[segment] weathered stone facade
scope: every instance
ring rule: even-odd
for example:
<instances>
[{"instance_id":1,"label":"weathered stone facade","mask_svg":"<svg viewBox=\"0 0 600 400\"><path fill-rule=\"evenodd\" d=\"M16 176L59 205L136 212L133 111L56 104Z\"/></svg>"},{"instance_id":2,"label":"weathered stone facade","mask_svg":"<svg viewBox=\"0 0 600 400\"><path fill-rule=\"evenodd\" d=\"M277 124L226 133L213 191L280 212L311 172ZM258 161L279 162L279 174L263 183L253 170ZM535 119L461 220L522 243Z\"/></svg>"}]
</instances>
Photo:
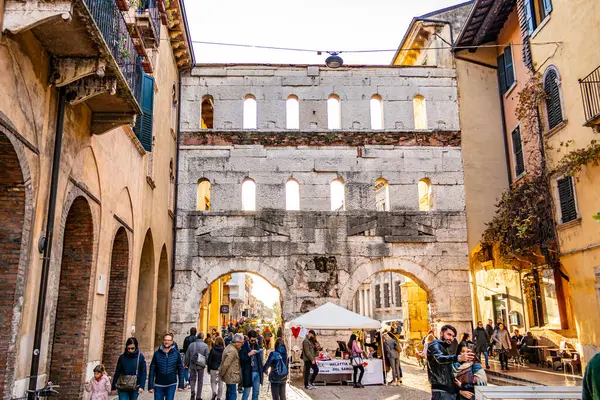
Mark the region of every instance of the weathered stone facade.
<instances>
[{"instance_id":1,"label":"weathered stone facade","mask_svg":"<svg viewBox=\"0 0 600 400\"><path fill-rule=\"evenodd\" d=\"M225 274L237 271L247 271L261 275L281 290L283 317L286 321L330 300L351 309L353 296L361 283L376 272L396 271L409 277L427 291L434 323L452 323L466 330L471 319L465 208L455 76L452 70L429 68L394 68L357 67L332 71L320 67L207 66L195 68L182 79L182 117L183 137L180 150L175 278L171 314L171 327L181 340L186 331L197 322L201 294L212 281ZM402 130L369 130L369 100L375 93L382 97L385 124ZM413 99L417 93L426 97L429 123L435 130L413 130ZM249 93L257 98L258 130L241 130L243 100ZM333 92L341 98L342 129L327 131L327 98ZM300 130L285 130L285 99L292 94L299 98ZM200 130L201 101L206 94L214 98L214 129ZM337 179L343 180L345 189L344 211L330 211L330 183ZM256 183L256 211L242 211L242 182L249 177ZM298 182L300 189L300 211L286 211L286 183L291 177ZM211 182L210 211L196 211L198 182L201 178ZM388 211L376 211L375 181L384 178L389 188ZM431 211L419 211L418 182L425 177L431 182Z\"/></svg>"}]
</instances>

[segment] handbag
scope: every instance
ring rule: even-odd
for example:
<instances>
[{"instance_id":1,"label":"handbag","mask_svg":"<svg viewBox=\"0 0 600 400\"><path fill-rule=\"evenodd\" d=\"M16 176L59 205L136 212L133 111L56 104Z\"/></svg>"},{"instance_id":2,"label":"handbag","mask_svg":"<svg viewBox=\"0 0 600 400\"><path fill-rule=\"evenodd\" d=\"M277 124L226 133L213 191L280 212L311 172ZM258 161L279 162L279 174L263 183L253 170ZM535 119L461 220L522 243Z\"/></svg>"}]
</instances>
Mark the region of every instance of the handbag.
<instances>
[{"instance_id":1,"label":"handbag","mask_svg":"<svg viewBox=\"0 0 600 400\"><path fill-rule=\"evenodd\" d=\"M362 366L364 362L363 359L362 355L354 355L352 356L351 357L351 364L353 367L357 367Z\"/></svg>"},{"instance_id":2,"label":"handbag","mask_svg":"<svg viewBox=\"0 0 600 400\"><path fill-rule=\"evenodd\" d=\"M136 365L136 375L120 375L116 383L116 388L120 391L133 391L137 389L137 381L138 375L140 354L139 353Z\"/></svg>"}]
</instances>

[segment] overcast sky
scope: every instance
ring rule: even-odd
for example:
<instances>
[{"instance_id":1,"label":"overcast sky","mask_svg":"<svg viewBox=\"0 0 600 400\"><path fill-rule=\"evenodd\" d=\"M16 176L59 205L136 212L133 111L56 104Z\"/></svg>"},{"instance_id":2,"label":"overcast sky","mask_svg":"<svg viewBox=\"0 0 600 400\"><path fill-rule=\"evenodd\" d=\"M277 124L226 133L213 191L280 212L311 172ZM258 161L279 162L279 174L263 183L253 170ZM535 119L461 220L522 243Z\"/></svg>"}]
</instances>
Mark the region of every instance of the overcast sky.
<instances>
[{"instance_id":1,"label":"overcast sky","mask_svg":"<svg viewBox=\"0 0 600 400\"><path fill-rule=\"evenodd\" d=\"M187 15L193 41L213 42L267 46L338 51L342 50L391 49L397 48L412 18L439 9L460 3L465 0L243 0L185 0ZM321 64L328 54L318 55L313 52L299 52L219 46L194 43L197 63L271 63L294 64ZM341 54L346 64L389 65L394 51L377 53Z\"/></svg>"}]
</instances>

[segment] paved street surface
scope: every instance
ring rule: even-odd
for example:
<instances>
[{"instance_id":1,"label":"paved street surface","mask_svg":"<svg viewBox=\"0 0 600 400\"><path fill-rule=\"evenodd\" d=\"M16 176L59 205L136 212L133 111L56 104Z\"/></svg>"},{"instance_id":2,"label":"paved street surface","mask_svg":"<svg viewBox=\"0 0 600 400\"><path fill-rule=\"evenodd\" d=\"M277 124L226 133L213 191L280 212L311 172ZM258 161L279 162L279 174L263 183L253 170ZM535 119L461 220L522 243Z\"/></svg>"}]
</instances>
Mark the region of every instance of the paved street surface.
<instances>
[{"instance_id":1,"label":"paved street surface","mask_svg":"<svg viewBox=\"0 0 600 400\"><path fill-rule=\"evenodd\" d=\"M337 399L350 400L354 399L359 400L367 399L372 400L424 400L430 398L430 389L427 379L426 373L421 369L410 365L404 364L402 365L404 376L403 385L398 387L378 386L365 387L364 389L357 389L350 387L337 385L319 386L316 389L305 392L301 382L294 382L295 386L289 386L287 392L288 396L288 400L333 400ZM205 379L202 400L211 400L210 382L210 378ZM261 393L260 400L271 400L268 383L265 380ZM178 392L175 398L177 400L186 400L190 399L190 390L187 389L182 392ZM154 396L145 391L139 400L152 400ZM237 399L242 399L240 394Z\"/></svg>"}]
</instances>

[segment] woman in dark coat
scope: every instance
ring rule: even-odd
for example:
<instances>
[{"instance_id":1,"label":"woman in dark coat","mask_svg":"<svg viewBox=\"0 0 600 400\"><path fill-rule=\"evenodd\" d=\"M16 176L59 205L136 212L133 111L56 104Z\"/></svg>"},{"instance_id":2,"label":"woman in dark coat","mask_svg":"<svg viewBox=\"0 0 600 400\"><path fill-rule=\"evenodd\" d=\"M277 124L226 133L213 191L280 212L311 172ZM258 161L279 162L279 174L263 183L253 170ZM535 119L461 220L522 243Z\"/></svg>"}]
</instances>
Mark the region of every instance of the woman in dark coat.
<instances>
[{"instance_id":1,"label":"woman in dark coat","mask_svg":"<svg viewBox=\"0 0 600 400\"><path fill-rule=\"evenodd\" d=\"M135 390L127 391L118 390L118 396L119 400L137 400L140 393L142 393L145 386L147 374L146 366L146 362L143 354L141 354L138 345L138 340L134 337L132 337L127 340L124 353L119 356L112 382L112 390L116 390L118 381L120 376L123 375L137 376L137 387Z\"/></svg>"},{"instance_id":2,"label":"woman in dark coat","mask_svg":"<svg viewBox=\"0 0 600 400\"><path fill-rule=\"evenodd\" d=\"M224 341L221 337L217 337L214 342L212 349L210 351L209 356L207 362L207 370L210 375L211 379L212 399L222 399L223 389L223 382L220 377L218 371L221 364L224 348L225 350Z\"/></svg>"},{"instance_id":3,"label":"woman in dark coat","mask_svg":"<svg viewBox=\"0 0 600 400\"><path fill-rule=\"evenodd\" d=\"M274 351L270 352L267 360L263 367L265 374L270 367L269 376L269 381L271 384L272 400L286 400L286 385L288 374L288 358L286 349L283 338L276 338L275 347ZM281 366L285 365L285 368L281 368L285 374L278 374L277 369L277 364L283 363Z\"/></svg>"}]
</instances>

